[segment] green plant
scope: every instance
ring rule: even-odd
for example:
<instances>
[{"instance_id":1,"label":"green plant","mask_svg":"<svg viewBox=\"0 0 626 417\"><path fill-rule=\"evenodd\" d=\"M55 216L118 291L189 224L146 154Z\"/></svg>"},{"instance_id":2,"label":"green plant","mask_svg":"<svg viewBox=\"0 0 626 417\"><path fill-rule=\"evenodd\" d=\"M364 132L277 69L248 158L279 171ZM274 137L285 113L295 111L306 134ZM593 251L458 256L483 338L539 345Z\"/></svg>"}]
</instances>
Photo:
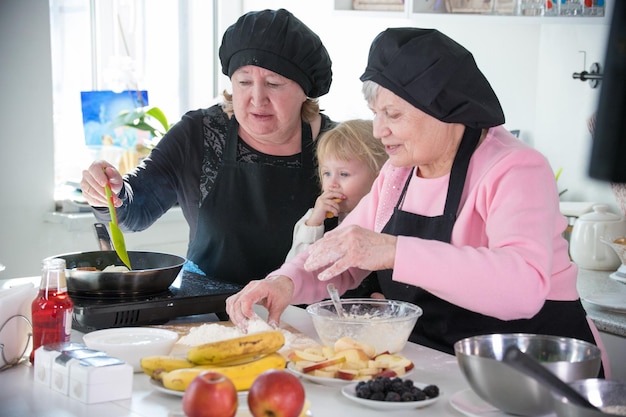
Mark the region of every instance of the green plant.
<instances>
[{"instance_id":1,"label":"green plant","mask_svg":"<svg viewBox=\"0 0 626 417\"><path fill-rule=\"evenodd\" d=\"M555 175L555 179L558 183L558 180L563 170L563 169L561 166L557 171ZM559 192L559 197L563 195L563 194L569 190L565 189Z\"/></svg>"},{"instance_id":2,"label":"green plant","mask_svg":"<svg viewBox=\"0 0 626 417\"><path fill-rule=\"evenodd\" d=\"M169 130L170 126L164 112L159 108L155 106L138 107L132 110L123 110L116 118L111 121L111 128L123 126L134 128L139 130L148 131L152 137L152 148L161 137Z\"/></svg>"}]
</instances>

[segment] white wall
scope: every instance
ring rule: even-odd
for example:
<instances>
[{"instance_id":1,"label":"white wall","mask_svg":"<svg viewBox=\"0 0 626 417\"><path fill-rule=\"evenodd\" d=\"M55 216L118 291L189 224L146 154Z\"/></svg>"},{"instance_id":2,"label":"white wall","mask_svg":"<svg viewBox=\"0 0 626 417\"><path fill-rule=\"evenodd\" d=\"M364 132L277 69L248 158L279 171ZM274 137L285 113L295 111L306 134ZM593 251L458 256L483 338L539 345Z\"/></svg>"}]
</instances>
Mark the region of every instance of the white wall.
<instances>
[{"instance_id":1,"label":"white wall","mask_svg":"<svg viewBox=\"0 0 626 417\"><path fill-rule=\"evenodd\" d=\"M376 34L390 26L417 26L438 28L472 50L480 67L491 81L504 107L509 128L522 130L523 138L545 154L555 170L561 167L565 168L558 185L569 190L562 199L608 203L617 212L617 207L608 185L588 179L586 174L590 140L585 121L593 111L599 91L580 81L572 79L572 73L588 69L592 62L602 62L609 20L580 18L536 18L422 14L404 18L368 17L352 12L333 11L334 0L243 0L243 9L234 1L222 1L223 13L232 24L239 10L286 7L320 35L333 59L334 79L331 92L320 100L323 108L335 120L371 116L361 96L359 77L365 67L369 45ZM43 220L45 214L53 210L53 148L52 97L48 0L3 0L0 4L0 87L3 94L0 103L1 144L0 153L0 262L8 266L0 278L39 274L41 258L64 252L69 242L56 243L57 236ZM583 67L582 49L587 52L587 68Z\"/></svg>"},{"instance_id":2,"label":"white wall","mask_svg":"<svg viewBox=\"0 0 626 417\"><path fill-rule=\"evenodd\" d=\"M0 278L20 276L27 271L32 275L39 274L41 260L46 249L41 234L44 214L54 209L53 196L54 183L53 148L52 94L49 8L47 0L3 0L0 4L0 90L2 94L0 101L0 218L0 261L8 267L0 274Z\"/></svg>"}]
</instances>

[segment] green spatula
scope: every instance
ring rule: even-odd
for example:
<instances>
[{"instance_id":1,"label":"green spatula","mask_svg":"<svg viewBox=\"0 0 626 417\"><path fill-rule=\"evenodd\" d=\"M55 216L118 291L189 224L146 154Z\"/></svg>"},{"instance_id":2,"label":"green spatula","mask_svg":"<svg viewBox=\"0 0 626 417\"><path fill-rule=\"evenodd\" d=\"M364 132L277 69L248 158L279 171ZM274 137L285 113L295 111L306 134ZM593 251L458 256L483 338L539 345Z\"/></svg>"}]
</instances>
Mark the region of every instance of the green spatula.
<instances>
[{"instance_id":1,"label":"green spatula","mask_svg":"<svg viewBox=\"0 0 626 417\"><path fill-rule=\"evenodd\" d=\"M112 192L108 182L105 187L105 191L111 217L111 221L109 224L111 233L111 237L116 253L129 270L132 269L131 266L129 257L126 249L124 237L122 231L119 229L116 211L115 207L113 203Z\"/></svg>"}]
</instances>

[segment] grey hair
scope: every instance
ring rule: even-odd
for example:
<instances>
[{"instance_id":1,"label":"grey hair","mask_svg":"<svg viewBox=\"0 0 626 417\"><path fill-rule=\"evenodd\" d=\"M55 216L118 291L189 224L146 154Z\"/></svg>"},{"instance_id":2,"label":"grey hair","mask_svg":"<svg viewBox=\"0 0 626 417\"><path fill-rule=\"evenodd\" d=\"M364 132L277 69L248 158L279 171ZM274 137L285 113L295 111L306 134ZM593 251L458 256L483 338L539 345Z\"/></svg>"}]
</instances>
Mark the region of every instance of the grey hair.
<instances>
[{"instance_id":1,"label":"grey hair","mask_svg":"<svg viewBox=\"0 0 626 417\"><path fill-rule=\"evenodd\" d=\"M379 83L378 85L375 81L367 80L363 82L362 88L362 92L364 97L368 104L372 104L375 100L378 92Z\"/></svg>"}]
</instances>

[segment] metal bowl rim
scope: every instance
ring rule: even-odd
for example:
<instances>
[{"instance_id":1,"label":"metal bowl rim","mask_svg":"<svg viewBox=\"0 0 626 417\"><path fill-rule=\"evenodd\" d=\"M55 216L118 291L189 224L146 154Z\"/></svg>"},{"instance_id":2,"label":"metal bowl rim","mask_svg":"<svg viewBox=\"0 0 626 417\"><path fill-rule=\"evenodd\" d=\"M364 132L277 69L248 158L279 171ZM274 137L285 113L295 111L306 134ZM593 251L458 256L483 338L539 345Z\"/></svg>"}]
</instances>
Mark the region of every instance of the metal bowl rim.
<instances>
[{"instance_id":1,"label":"metal bowl rim","mask_svg":"<svg viewBox=\"0 0 626 417\"><path fill-rule=\"evenodd\" d=\"M497 359L479 354L466 352L462 347L468 343L476 341L477 342L488 341L497 337L502 338L502 340L517 340L521 339L536 340L543 340L555 342L564 342L571 346L585 347L592 350L592 354L584 360L589 360L601 358L602 351L597 345L583 340L570 337L532 333L494 333L492 334L486 334L467 337L454 343L454 350L456 355L462 355L468 357L477 357L487 359Z\"/></svg>"}]
</instances>

